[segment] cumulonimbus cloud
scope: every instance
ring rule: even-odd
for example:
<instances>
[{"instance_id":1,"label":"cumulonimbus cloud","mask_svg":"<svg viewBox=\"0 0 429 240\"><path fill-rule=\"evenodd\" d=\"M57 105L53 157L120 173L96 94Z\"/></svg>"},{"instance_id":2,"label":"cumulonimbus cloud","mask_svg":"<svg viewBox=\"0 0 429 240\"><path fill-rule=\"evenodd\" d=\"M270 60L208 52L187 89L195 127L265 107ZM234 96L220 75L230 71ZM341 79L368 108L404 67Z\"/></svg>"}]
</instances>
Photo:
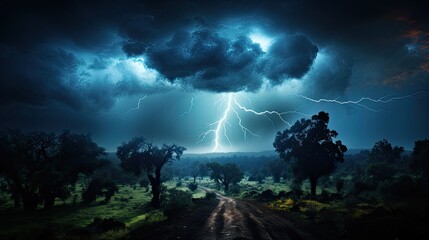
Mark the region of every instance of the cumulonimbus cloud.
<instances>
[{"instance_id":1,"label":"cumulonimbus cloud","mask_svg":"<svg viewBox=\"0 0 429 240\"><path fill-rule=\"evenodd\" d=\"M205 28L192 31L178 31L171 38L164 42L147 49L145 53L148 67L155 69L170 81L179 81L196 89L217 92L258 91L261 87L264 79L268 79L272 85L278 85L291 78L300 78L308 72L318 52L318 48L306 37L302 35L290 35L277 38L267 52L263 52L259 44L253 42L248 36L242 35L231 37L222 36L217 31ZM134 55L133 51L125 47L130 45L124 45L123 49L129 55Z\"/></svg>"}]
</instances>

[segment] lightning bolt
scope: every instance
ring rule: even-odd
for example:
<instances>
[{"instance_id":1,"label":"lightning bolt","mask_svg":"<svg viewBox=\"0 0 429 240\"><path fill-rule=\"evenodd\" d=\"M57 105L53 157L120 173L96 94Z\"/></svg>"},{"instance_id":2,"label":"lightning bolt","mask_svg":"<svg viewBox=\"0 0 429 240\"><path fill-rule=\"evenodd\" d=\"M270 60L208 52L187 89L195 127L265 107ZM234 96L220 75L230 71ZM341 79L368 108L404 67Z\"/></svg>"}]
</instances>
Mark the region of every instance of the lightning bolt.
<instances>
[{"instance_id":1,"label":"lightning bolt","mask_svg":"<svg viewBox=\"0 0 429 240\"><path fill-rule=\"evenodd\" d=\"M140 109L141 103L141 102L147 98L147 95L146 95L143 97L139 98L137 105L137 107L131 108L126 112L123 114L125 115L133 111L136 111Z\"/></svg>"},{"instance_id":2,"label":"lightning bolt","mask_svg":"<svg viewBox=\"0 0 429 240\"><path fill-rule=\"evenodd\" d=\"M281 121L291 127L291 124L285 119L285 115L294 113L306 116L311 116L298 111L299 108L293 111L282 112L274 111L269 111L267 110L259 112L251 108L247 108L241 105L233 93L226 94L222 95L219 99L215 101L215 106L219 111L223 108L222 114L218 120L214 122L207 124L206 127L207 130L201 133L198 137L198 143L202 143L209 135L213 135L213 139L210 144L213 144L212 152L215 152L224 150L221 143L221 139L223 138L232 146L230 138L228 134L228 127L233 125L228 121L231 116L236 116L238 126L243 134L244 141L247 142L249 134L250 135L257 138L260 140L262 140L261 136L257 134L250 129L244 125L243 120L238 110L256 115L257 116L263 116L270 120L274 129L274 124L273 120L268 115L274 115L278 117ZM246 97L250 105L251 103L250 99Z\"/></svg>"},{"instance_id":3,"label":"lightning bolt","mask_svg":"<svg viewBox=\"0 0 429 240\"><path fill-rule=\"evenodd\" d=\"M333 99L324 99L326 98L317 99L311 98L307 96L295 94L295 96L302 98L311 102L317 103L321 103L323 102L327 103L331 103L343 105L356 105L362 107L366 109L375 112L379 112L384 110L382 109L376 109L372 108L366 104L365 103L365 102L386 104L391 102L405 99L414 97L415 96L421 94L426 94L429 92L425 91L418 91L420 92L416 92L406 95L402 96L390 97L392 95L389 95L376 99L368 97L361 97L360 99L356 100L341 101L337 100L339 98Z\"/></svg>"},{"instance_id":4,"label":"lightning bolt","mask_svg":"<svg viewBox=\"0 0 429 240\"><path fill-rule=\"evenodd\" d=\"M214 148L213 146L212 152L215 152L219 150L223 150L222 146L220 144L220 133L223 128L223 132L225 137L230 144L230 140L227 133L226 129L227 119L232 107L231 105L233 96L233 93L229 93L228 98L226 103L226 107L220 119L215 122L208 124L206 127L210 129L200 134L199 138L200 138L199 142L203 142L207 135L214 133L214 140L212 141L214 144ZM223 105L218 103L224 103L225 96L223 94L222 97L215 102L215 105ZM212 126L215 126L215 128L211 129Z\"/></svg>"},{"instance_id":5,"label":"lightning bolt","mask_svg":"<svg viewBox=\"0 0 429 240\"><path fill-rule=\"evenodd\" d=\"M190 103L189 109L181 114L180 113L180 117L186 116L185 115L190 113L192 110L194 103L194 99L192 96Z\"/></svg>"},{"instance_id":6,"label":"lightning bolt","mask_svg":"<svg viewBox=\"0 0 429 240\"><path fill-rule=\"evenodd\" d=\"M289 126L292 126L289 122L285 120L283 116L289 114L299 114L307 117L311 115L309 115L298 111L302 106L301 106L295 110L291 111L282 112L265 110L260 112L258 112L252 109L247 108L241 105L234 99L235 103L238 107L246 112L252 113L252 114L260 116L265 116L272 121L267 115L276 115L281 121Z\"/></svg>"}]
</instances>

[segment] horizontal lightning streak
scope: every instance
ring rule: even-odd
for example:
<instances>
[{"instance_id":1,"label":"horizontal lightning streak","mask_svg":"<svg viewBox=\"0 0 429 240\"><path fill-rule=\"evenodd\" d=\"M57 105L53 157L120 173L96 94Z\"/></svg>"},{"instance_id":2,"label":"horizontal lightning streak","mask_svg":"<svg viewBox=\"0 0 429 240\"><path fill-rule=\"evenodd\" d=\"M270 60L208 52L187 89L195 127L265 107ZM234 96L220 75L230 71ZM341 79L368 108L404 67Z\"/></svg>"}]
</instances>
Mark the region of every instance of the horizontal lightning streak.
<instances>
[{"instance_id":1,"label":"horizontal lightning streak","mask_svg":"<svg viewBox=\"0 0 429 240\"><path fill-rule=\"evenodd\" d=\"M339 101L338 98L334 99L327 99L323 98L319 99L315 99L302 95L295 94L295 96L299 97L312 102L319 103L324 102L329 103L333 103L343 105L355 105L363 107L369 110L375 112L379 112L384 110L380 109L374 109L364 104L365 101L375 103L380 103L384 104L389 103L393 101L402 100L408 98L410 98L419 94L428 93L427 91L420 91L418 92L417 92L402 96L392 97L389 98L390 95L389 95L376 99L368 97L362 97L358 100Z\"/></svg>"},{"instance_id":2,"label":"horizontal lightning streak","mask_svg":"<svg viewBox=\"0 0 429 240\"><path fill-rule=\"evenodd\" d=\"M296 113L294 114L298 114L309 117L310 115L302 113L303 112L298 112L298 110L300 107L297 109L292 111L281 112L275 111L263 110L265 111L258 112L252 109L247 108L241 105L234 99L235 103L238 107L246 112L250 112L251 113L259 116L276 115L278 116L280 120L289 126L291 126L291 124L283 118L284 115L291 114Z\"/></svg>"}]
</instances>

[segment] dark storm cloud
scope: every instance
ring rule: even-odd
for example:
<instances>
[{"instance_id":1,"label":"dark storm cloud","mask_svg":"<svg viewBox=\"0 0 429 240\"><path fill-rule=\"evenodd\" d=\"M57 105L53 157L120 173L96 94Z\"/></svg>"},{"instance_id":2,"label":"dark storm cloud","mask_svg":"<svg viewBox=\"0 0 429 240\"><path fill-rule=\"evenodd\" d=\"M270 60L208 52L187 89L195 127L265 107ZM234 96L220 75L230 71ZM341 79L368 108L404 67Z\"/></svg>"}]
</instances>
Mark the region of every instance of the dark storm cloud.
<instances>
[{"instance_id":1,"label":"dark storm cloud","mask_svg":"<svg viewBox=\"0 0 429 240\"><path fill-rule=\"evenodd\" d=\"M258 43L253 43L248 36L240 36L232 38L224 37L213 29L200 29L192 32L182 31L176 32L171 39L164 44L157 45L150 49L147 55L148 59L148 66L155 69L171 81L183 79L194 88L216 92L257 91L261 86L263 77L268 78L273 85L278 85L291 78L300 78L308 72L316 56L318 49L308 38L302 35L291 35L279 37L265 54Z\"/></svg>"},{"instance_id":2,"label":"dark storm cloud","mask_svg":"<svg viewBox=\"0 0 429 240\"><path fill-rule=\"evenodd\" d=\"M69 79L69 84L62 80L62 77L73 73L75 70L79 61L73 54L64 51L60 49L52 49L48 47L42 47L30 52L24 52L11 48L3 47L0 59L2 63L7 63L0 65L0 77L2 80L0 83L0 104L6 104L12 102L20 102L37 105L43 105L49 100L57 100L65 103L73 108L79 108L81 103L75 99L74 95L73 84L79 79Z\"/></svg>"},{"instance_id":3,"label":"dark storm cloud","mask_svg":"<svg viewBox=\"0 0 429 240\"><path fill-rule=\"evenodd\" d=\"M307 37L300 35L293 35L280 38L271 46L263 62L264 72L266 76L274 85L281 84L285 78L300 78L307 73L316 57L318 50L317 46L311 43Z\"/></svg>"},{"instance_id":4,"label":"dark storm cloud","mask_svg":"<svg viewBox=\"0 0 429 240\"><path fill-rule=\"evenodd\" d=\"M246 36L240 36L234 39L223 37L218 33L209 29L202 29L191 32L181 31L175 33L169 41L162 45L152 48L148 54L148 66L155 69L171 81L180 78L190 78L189 83L197 89L207 90L217 92L239 91L243 90L254 91L258 89L262 83L261 77L257 77L251 76L259 74L256 72L258 61L263 53L259 45L254 43Z\"/></svg>"},{"instance_id":5,"label":"dark storm cloud","mask_svg":"<svg viewBox=\"0 0 429 240\"><path fill-rule=\"evenodd\" d=\"M332 49L327 49L320 53L319 54L318 59L313 66L310 72L304 77L303 83L306 87L304 91L307 94L313 97L336 97L341 96L350 85L350 81L353 71L353 62L351 58L343 53L339 53Z\"/></svg>"},{"instance_id":6,"label":"dark storm cloud","mask_svg":"<svg viewBox=\"0 0 429 240\"><path fill-rule=\"evenodd\" d=\"M173 1L98 0L94 1L46 1L4 0L0 5L0 116L0 128L13 127L56 130L66 128L105 133L104 141L118 142L117 136L107 136L113 129L124 130L112 115L102 115L107 110L116 111L119 105L127 110L136 104L135 100L147 94L167 92L169 83L162 76L185 87L213 92L244 91L258 91L264 77L274 86L287 82L291 78L298 78L305 93L315 97L359 96L367 93L367 88L375 85L389 94L391 89L397 89L399 96L411 89L428 89L429 60L427 51L428 21L427 8L424 1L404 1L334 0L329 2L316 0L230 1L187 0ZM133 135L149 132L156 136L160 133L166 141L171 138L169 126L178 109L187 110L189 101L181 95L151 95L160 97L150 102L147 111L138 112L146 117L143 125L139 118L133 123L142 128L123 135L122 141ZM186 125L177 133L174 141L187 143L192 147L194 141L188 134L201 119L201 112L208 106L204 105ZM145 74L123 63L114 63L120 58L125 62L137 58L163 75L156 79L147 80ZM271 47L265 53L247 37L254 28L275 39ZM410 112L401 118L397 125L406 123L409 116L427 121L427 111L418 111L424 107L406 107ZM345 121L343 131L350 129L350 137L356 131ZM368 142L363 135L355 144L365 146ZM321 63L314 58L319 54L327 54ZM374 128L383 129L374 116ZM271 147L272 138L260 144ZM278 100L273 106L285 106L284 101ZM416 125L415 132L426 133L417 127L423 124ZM411 132L407 139L418 136ZM371 96L379 96L375 89ZM337 112L332 107L332 117ZM108 72L114 66L114 72Z\"/></svg>"},{"instance_id":7,"label":"dark storm cloud","mask_svg":"<svg viewBox=\"0 0 429 240\"><path fill-rule=\"evenodd\" d=\"M147 49L150 45L145 43L137 42L127 42L122 46L122 50L126 53L128 57L132 57L139 56L143 55L146 51Z\"/></svg>"},{"instance_id":8,"label":"dark storm cloud","mask_svg":"<svg viewBox=\"0 0 429 240\"><path fill-rule=\"evenodd\" d=\"M332 1L325 3L318 1L272 1L265 3L258 1L179 1L154 2L150 1L111 1L38 2L34 1L5 1L0 11L2 30L0 41L2 52L2 90L5 94L0 99L2 103L14 100L42 105L46 99L52 99L63 102L77 109L87 103L109 107L116 96L102 101L92 93L82 99L82 88L76 91L79 75L65 81L57 80L70 70L60 64L67 59L58 52L60 60L42 58L38 52L42 45L52 46L47 51L55 51L55 43L65 42L96 55L116 41L124 40L120 48L129 57L148 55L148 64L170 80L181 78L184 83L199 89L217 92L246 90L255 92L261 85L261 77L267 77L275 86L290 78L300 78L308 72L318 50L332 44L354 53L383 54L405 43L407 39L392 41L406 29L405 25L412 21L397 23L385 20L392 12L420 22L426 19L420 3L397 2L387 5L383 2L357 1L350 2ZM268 33L286 36L275 42L267 53L262 53L256 44L252 43L244 33L238 33L233 37L219 32L226 20L233 19L239 24L242 18L247 20L242 29L263 23ZM141 89L135 80L125 79L114 92L138 94ZM101 58L95 58L89 69L99 70L106 68L106 62ZM414 63L424 70L426 65L422 61ZM86 92L93 92L93 86Z\"/></svg>"}]
</instances>

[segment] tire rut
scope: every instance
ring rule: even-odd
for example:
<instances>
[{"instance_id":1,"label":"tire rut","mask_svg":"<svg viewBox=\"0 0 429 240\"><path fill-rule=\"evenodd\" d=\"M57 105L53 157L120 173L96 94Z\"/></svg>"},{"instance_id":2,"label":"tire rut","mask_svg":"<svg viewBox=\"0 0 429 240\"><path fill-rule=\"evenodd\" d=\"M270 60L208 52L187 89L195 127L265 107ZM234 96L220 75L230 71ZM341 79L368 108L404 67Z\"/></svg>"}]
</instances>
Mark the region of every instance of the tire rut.
<instances>
[{"instance_id":1,"label":"tire rut","mask_svg":"<svg viewBox=\"0 0 429 240\"><path fill-rule=\"evenodd\" d=\"M201 239L210 240L235 240L244 239L271 240L278 240L295 239L299 240L304 239L313 239L310 235L299 230L289 221L282 216L273 213L259 205L243 201L237 200L217 194L219 201L217 206L210 216L204 229L201 234Z\"/></svg>"}]
</instances>

